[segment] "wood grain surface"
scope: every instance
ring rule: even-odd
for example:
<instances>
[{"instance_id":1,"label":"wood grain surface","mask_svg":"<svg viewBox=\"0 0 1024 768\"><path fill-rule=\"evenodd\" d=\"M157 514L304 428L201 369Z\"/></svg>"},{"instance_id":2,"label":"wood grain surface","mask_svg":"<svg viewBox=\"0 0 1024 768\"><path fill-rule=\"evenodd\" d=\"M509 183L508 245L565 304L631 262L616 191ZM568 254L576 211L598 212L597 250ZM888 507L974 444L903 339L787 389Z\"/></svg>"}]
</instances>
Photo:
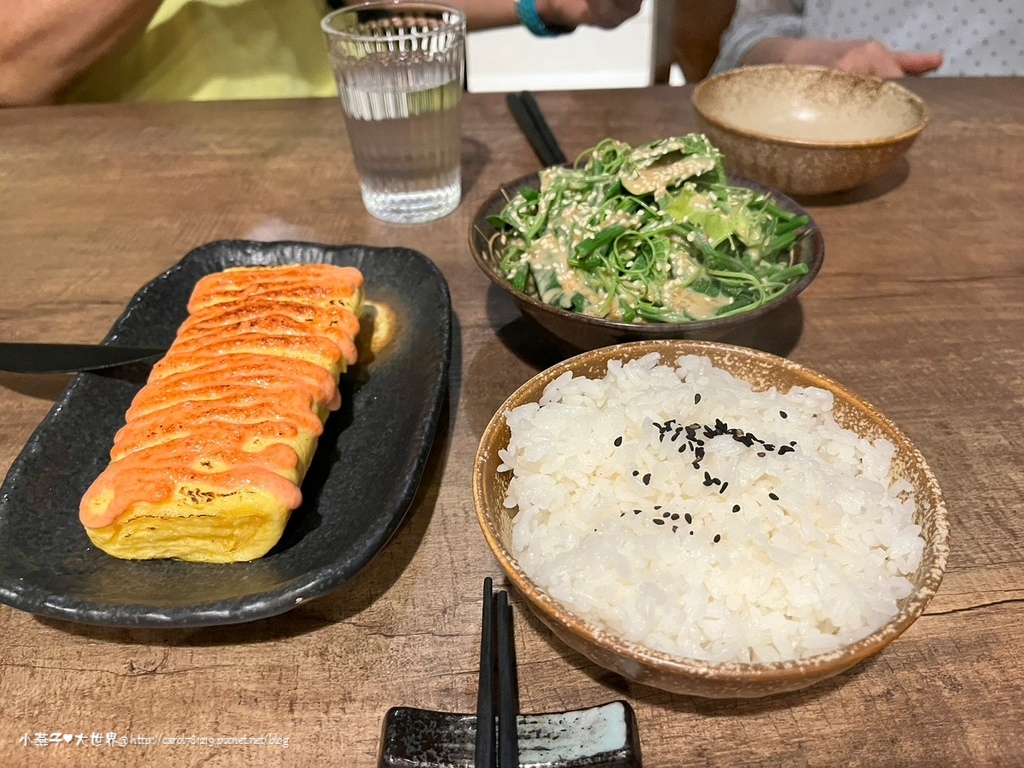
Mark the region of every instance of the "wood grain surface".
<instances>
[{"instance_id":1,"label":"wood grain surface","mask_svg":"<svg viewBox=\"0 0 1024 768\"><path fill-rule=\"evenodd\" d=\"M374 765L382 717L395 704L466 712L474 709L481 580L501 576L477 526L471 494L472 459L483 427L508 394L561 355L477 269L467 249L468 228L477 208L498 184L537 169L534 157L497 94L466 96L463 134L464 202L452 216L428 225L393 227L369 218L362 206L337 102L316 101L65 107L0 111L0 340L98 342L136 290L199 244L226 237L414 246L439 264L451 286L456 325L449 403L418 498L394 540L355 580L336 592L275 618L244 625L174 631L106 629L43 619L0 605L0 763L6 766ZM787 356L840 381L882 409L917 442L946 492L954 547L945 581L925 615L888 649L847 673L801 692L761 700L713 702L629 684L564 647L515 598L522 704L526 712L571 709L626 698L637 712L647 766L837 765L880 766L1024 765L1024 513L1024 442L1020 430L1024 388L1024 79L980 79L911 81L932 110L932 122L896 172L864 189L806 203L826 236L824 269L794 308L745 342ZM570 157L610 135L635 143L692 130L695 124L686 89L539 94L539 100ZM0 375L0 473L5 472L70 378ZM289 746L191 746L189 737L226 738L278 734ZM93 736L185 738L181 745L86 746ZM33 745L37 733L83 734L86 744Z\"/></svg>"}]
</instances>

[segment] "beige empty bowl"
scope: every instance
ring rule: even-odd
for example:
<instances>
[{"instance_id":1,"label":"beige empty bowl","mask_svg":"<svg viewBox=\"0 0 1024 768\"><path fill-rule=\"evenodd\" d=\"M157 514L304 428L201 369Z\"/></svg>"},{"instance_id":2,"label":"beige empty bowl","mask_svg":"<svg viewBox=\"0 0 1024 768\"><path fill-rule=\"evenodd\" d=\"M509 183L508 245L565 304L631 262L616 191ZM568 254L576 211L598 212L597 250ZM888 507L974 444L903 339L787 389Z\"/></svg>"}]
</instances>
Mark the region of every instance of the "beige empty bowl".
<instances>
[{"instance_id":1,"label":"beige empty bowl","mask_svg":"<svg viewBox=\"0 0 1024 768\"><path fill-rule=\"evenodd\" d=\"M701 129L725 155L728 170L796 195L819 194L849 190L879 177L893 168L927 124L928 110L921 99L898 83L827 68L785 65L766 65L735 69L699 83L691 95Z\"/></svg>"},{"instance_id":2,"label":"beige empty bowl","mask_svg":"<svg viewBox=\"0 0 1024 768\"><path fill-rule=\"evenodd\" d=\"M741 347L705 341L660 340L637 342L602 348L573 357L533 377L506 400L484 431L475 461L473 481L476 511L487 542L508 577L532 609L559 639L596 663L633 681L674 692L715 698L758 697L800 689L841 672L886 647L918 618L941 582L948 554L948 521L942 493L927 463L908 438L884 415L838 383L782 358ZM537 402L547 384L567 372L596 379L605 375L610 360L627 361L657 351L665 363L685 354L701 355L760 390L815 386L829 390L834 395L834 415L840 425L868 439L886 438L896 446L891 473L913 485L916 501L915 522L921 526L925 545L921 563L912 578L913 591L898 603L898 613L881 627L859 641L831 652L795 661L764 663L713 663L670 655L621 638L579 616L539 586L519 565L512 542L512 523L517 510L504 507L510 473L497 471L501 461L498 451L507 447L510 435L505 413L523 404Z\"/></svg>"}]
</instances>

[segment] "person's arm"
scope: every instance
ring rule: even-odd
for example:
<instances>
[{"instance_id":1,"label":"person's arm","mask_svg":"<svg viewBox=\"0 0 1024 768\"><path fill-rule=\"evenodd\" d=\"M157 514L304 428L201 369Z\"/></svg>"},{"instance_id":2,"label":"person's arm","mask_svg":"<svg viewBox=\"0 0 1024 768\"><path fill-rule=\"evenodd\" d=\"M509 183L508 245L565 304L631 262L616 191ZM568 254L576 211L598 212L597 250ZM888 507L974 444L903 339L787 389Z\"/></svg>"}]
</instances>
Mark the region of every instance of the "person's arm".
<instances>
[{"instance_id":1,"label":"person's arm","mask_svg":"<svg viewBox=\"0 0 1024 768\"><path fill-rule=\"evenodd\" d=\"M942 53L922 53L891 50L877 40L843 40L839 41L816 38L793 39L786 37L776 37L763 40L751 47L741 60L743 64L781 63L815 65L833 67L851 72L889 78L926 74L939 68L943 60Z\"/></svg>"},{"instance_id":2,"label":"person's arm","mask_svg":"<svg viewBox=\"0 0 1024 768\"><path fill-rule=\"evenodd\" d=\"M107 53L129 45L140 37L161 4L160 0L0 0L0 106L10 106L52 103L58 94L91 65Z\"/></svg>"},{"instance_id":3,"label":"person's arm","mask_svg":"<svg viewBox=\"0 0 1024 768\"><path fill-rule=\"evenodd\" d=\"M643 0L535 0L536 9L542 20L550 27L574 28L581 25L590 25L605 28L614 28L639 12ZM465 11L469 28L475 30L515 25L519 22L514 0L453 0L453 4Z\"/></svg>"},{"instance_id":4,"label":"person's arm","mask_svg":"<svg viewBox=\"0 0 1024 768\"><path fill-rule=\"evenodd\" d=\"M721 38L719 54L709 74L717 74L751 62L745 62L744 58L750 50L766 39L773 38L803 38L805 31L802 0L738 0L730 25Z\"/></svg>"}]
</instances>

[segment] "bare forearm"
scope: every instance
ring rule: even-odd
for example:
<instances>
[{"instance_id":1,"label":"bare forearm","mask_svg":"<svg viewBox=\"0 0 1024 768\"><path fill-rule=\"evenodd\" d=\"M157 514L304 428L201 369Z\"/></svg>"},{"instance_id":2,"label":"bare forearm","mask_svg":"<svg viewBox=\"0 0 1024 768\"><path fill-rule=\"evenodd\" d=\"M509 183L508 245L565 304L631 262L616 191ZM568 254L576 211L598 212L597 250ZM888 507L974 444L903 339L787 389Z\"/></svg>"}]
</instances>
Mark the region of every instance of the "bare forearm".
<instances>
[{"instance_id":1,"label":"bare forearm","mask_svg":"<svg viewBox=\"0 0 1024 768\"><path fill-rule=\"evenodd\" d=\"M761 41L750 48L740 61L746 65L753 65L775 63L793 63L828 66L832 65L839 48L848 46L830 41L808 38L771 37Z\"/></svg>"},{"instance_id":2,"label":"bare forearm","mask_svg":"<svg viewBox=\"0 0 1024 768\"><path fill-rule=\"evenodd\" d=\"M161 0L0 0L0 96L0 106L51 103L63 89L92 64L107 53L129 45L141 35L161 4Z\"/></svg>"},{"instance_id":3,"label":"bare forearm","mask_svg":"<svg viewBox=\"0 0 1024 768\"><path fill-rule=\"evenodd\" d=\"M831 40L819 38L795 38L776 37L765 39L751 47L741 61L746 65L777 63L833 67L850 72L886 78L896 78L912 75L921 75L935 70L941 66L944 57L939 52L929 53L892 50L877 40Z\"/></svg>"},{"instance_id":4,"label":"bare forearm","mask_svg":"<svg viewBox=\"0 0 1024 768\"><path fill-rule=\"evenodd\" d=\"M593 25L603 27L613 27L637 13L642 0L535 0L535 6L542 20L550 27L574 28L580 25ZM470 29L475 30L509 26L518 24L515 0L452 0L453 4L465 11Z\"/></svg>"},{"instance_id":5,"label":"bare forearm","mask_svg":"<svg viewBox=\"0 0 1024 768\"><path fill-rule=\"evenodd\" d=\"M452 3L466 13L469 30L487 29L513 25L518 22L514 0L460 0Z\"/></svg>"}]
</instances>

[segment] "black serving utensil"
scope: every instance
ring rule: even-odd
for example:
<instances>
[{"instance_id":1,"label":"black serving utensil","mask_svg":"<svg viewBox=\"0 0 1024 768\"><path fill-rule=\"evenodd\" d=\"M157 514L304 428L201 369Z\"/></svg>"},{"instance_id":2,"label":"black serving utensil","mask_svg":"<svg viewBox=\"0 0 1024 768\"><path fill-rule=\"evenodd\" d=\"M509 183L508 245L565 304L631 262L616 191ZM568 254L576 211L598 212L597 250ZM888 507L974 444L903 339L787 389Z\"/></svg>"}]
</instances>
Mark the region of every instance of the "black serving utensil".
<instances>
[{"instance_id":1,"label":"black serving utensil","mask_svg":"<svg viewBox=\"0 0 1024 768\"><path fill-rule=\"evenodd\" d=\"M167 348L132 347L108 345L0 342L0 370L22 374L58 374L91 371L117 367L165 355Z\"/></svg>"},{"instance_id":2,"label":"black serving utensil","mask_svg":"<svg viewBox=\"0 0 1024 768\"><path fill-rule=\"evenodd\" d=\"M517 93L508 93L507 103L520 128L523 132L544 168L565 164L567 159L545 118L534 96L528 90Z\"/></svg>"}]
</instances>

